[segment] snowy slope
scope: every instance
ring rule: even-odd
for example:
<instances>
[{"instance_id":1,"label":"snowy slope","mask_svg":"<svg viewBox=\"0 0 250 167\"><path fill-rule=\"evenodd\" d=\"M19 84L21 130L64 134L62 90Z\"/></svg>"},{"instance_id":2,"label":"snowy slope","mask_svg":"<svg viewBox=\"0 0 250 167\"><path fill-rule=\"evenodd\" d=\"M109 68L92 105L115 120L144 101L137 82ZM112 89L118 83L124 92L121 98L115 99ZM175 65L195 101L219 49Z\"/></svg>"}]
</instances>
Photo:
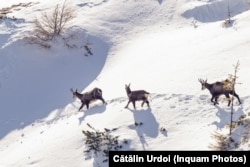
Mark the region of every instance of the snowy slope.
<instances>
[{"instance_id":1,"label":"snowy slope","mask_svg":"<svg viewBox=\"0 0 250 167\"><path fill-rule=\"evenodd\" d=\"M41 49L34 45L26 45L23 38L32 31L32 19L39 17L41 12L53 9L57 1L53 2L46 0L15 10L8 14L8 18L14 17L18 20L4 19L0 20L0 155L1 159L0 166L8 167L15 166L96 166L107 166L107 163L102 163L103 157L84 153L86 137L82 134L82 130L89 129L87 122L95 128L102 131L106 128L111 129L117 129L111 133L129 141L123 150L211 150L211 144L216 141L210 136L217 131L223 134L229 134L227 125L230 121L230 108L221 96L218 107L210 103L211 97L208 90L202 91L198 78L208 79L209 83L226 79L234 70L233 64L240 61L240 68L237 79L240 84L236 85L236 90L243 102L242 106L235 101L235 109L234 119L237 120L241 116L249 113L250 105L249 87L250 81L248 76L250 59L248 55L249 41L248 29L250 16L248 0L233 1L221 0L170 1L158 0L143 1L127 0L118 1L112 0L74 0L70 5L76 9L77 15L72 22L71 32L75 33L77 37L72 41L80 47L89 42L94 55L86 57L83 49L68 49L60 39L55 42L50 50ZM79 100L72 99L70 87L83 92L99 86L103 91L103 95L108 104L103 106L100 101L92 103L89 110L84 109L80 112L76 112L81 104ZM137 110L133 109L131 103L128 110L123 107L128 103L124 86L131 82L131 90L144 89L150 92L150 108L141 108L138 101ZM233 134L234 139L241 144L237 149L242 150L250 150L246 130L240 126ZM226 28L223 24L226 17L228 4L232 12L232 24ZM12 0L0 4L0 9L15 4L28 3L28 0ZM143 124L135 127L135 123ZM249 114L244 120L249 120Z\"/></svg>"}]
</instances>

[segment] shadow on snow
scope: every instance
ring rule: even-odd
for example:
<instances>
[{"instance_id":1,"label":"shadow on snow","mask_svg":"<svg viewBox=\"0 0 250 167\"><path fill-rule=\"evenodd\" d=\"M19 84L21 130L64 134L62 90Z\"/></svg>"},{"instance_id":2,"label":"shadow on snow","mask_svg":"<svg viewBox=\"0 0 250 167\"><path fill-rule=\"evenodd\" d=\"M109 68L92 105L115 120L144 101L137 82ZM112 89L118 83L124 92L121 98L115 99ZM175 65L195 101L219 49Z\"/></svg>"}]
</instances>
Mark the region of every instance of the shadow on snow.
<instances>
[{"instance_id":1,"label":"shadow on snow","mask_svg":"<svg viewBox=\"0 0 250 167\"><path fill-rule=\"evenodd\" d=\"M131 125L130 127L131 129L135 129L142 145L142 146L145 151L145 145L147 145L147 143L145 137L156 138L158 135L159 128L159 124L153 114L151 108L146 108L148 109L134 110L128 109L133 113L134 121L134 125Z\"/></svg>"},{"instance_id":2,"label":"shadow on snow","mask_svg":"<svg viewBox=\"0 0 250 167\"><path fill-rule=\"evenodd\" d=\"M188 18L192 18L201 22L214 22L224 20L228 18L228 5L234 8L234 11L230 11L231 17L233 17L249 9L247 4L245 1L241 0L237 1L216 1L208 4L195 7L192 9L185 11L182 15L183 17Z\"/></svg>"},{"instance_id":3,"label":"shadow on snow","mask_svg":"<svg viewBox=\"0 0 250 167\"><path fill-rule=\"evenodd\" d=\"M93 55L88 57L84 56L83 50L69 50L65 47L58 50L41 50L36 47L29 47L29 52L25 46L23 46L22 41L15 42L7 46L3 51L3 55L7 56L12 58L12 66L10 71L1 85L0 90L0 101L1 105L0 118L0 139L4 138L8 133L16 129L20 129L36 121L44 118L50 114L54 109L63 108L69 103L73 101L72 94L69 88L76 88L80 91L89 85L92 81L96 79L103 67L108 53L108 46L104 42L97 38L89 35L88 40L92 42Z\"/></svg>"}]
</instances>

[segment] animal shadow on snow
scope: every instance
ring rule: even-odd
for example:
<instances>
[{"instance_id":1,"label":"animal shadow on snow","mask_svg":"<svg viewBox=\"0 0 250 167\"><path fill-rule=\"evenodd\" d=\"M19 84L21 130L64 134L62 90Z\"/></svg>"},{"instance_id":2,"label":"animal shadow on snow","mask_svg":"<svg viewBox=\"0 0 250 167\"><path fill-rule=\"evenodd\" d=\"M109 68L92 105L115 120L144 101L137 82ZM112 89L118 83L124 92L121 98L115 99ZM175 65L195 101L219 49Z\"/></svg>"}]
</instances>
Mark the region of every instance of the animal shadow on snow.
<instances>
[{"instance_id":1,"label":"animal shadow on snow","mask_svg":"<svg viewBox=\"0 0 250 167\"><path fill-rule=\"evenodd\" d=\"M147 146L147 141L145 140L145 136L152 138L156 138L158 135L159 128L159 124L153 114L151 108L146 108L148 109L135 110L129 109L133 114L134 119L134 123L131 125L129 125L129 128L132 129L136 130L138 137L139 138L141 143L144 150L146 150L145 146Z\"/></svg>"},{"instance_id":2,"label":"animal shadow on snow","mask_svg":"<svg viewBox=\"0 0 250 167\"><path fill-rule=\"evenodd\" d=\"M83 116L82 116L78 118L79 120L79 125L81 125L81 124L87 116L93 115L95 114L99 114L103 113L106 109L106 105L101 104L97 104L93 106L90 105L90 108L88 109L85 108L80 111L79 112L79 113L83 113Z\"/></svg>"},{"instance_id":3,"label":"animal shadow on snow","mask_svg":"<svg viewBox=\"0 0 250 167\"><path fill-rule=\"evenodd\" d=\"M222 108L219 106L214 106L217 108L217 112L216 115L219 119L218 121L214 121L212 124L217 126L217 129L221 129L225 127L228 124L230 124L231 118L231 107ZM240 108L239 106L235 106L234 108L233 115L233 121L237 119L239 119L237 118L244 114L243 109L240 105Z\"/></svg>"}]
</instances>

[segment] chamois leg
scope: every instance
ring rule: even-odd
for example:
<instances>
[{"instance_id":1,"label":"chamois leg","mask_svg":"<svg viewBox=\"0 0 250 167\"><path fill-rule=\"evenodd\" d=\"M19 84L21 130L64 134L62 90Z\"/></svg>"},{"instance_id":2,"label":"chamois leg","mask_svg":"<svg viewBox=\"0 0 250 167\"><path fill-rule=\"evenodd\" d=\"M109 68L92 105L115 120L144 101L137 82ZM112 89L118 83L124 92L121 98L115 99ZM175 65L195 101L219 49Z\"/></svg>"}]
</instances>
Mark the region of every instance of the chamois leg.
<instances>
[{"instance_id":1,"label":"chamois leg","mask_svg":"<svg viewBox=\"0 0 250 167\"><path fill-rule=\"evenodd\" d=\"M105 100L101 97L97 98L102 101L103 104L107 104Z\"/></svg>"},{"instance_id":2,"label":"chamois leg","mask_svg":"<svg viewBox=\"0 0 250 167\"><path fill-rule=\"evenodd\" d=\"M83 102L78 111L78 112L83 108L84 104Z\"/></svg>"},{"instance_id":3,"label":"chamois leg","mask_svg":"<svg viewBox=\"0 0 250 167\"><path fill-rule=\"evenodd\" d=\"M102 98L103 105L104 103L106 106L107 102Z\"/></svg>"},{"instance_id":4,"label":"chamois leg","mask_svg":"<svg viewBox=\"0 0 250 167\"><path fill-rule=\"evenodd\" d=\"M89 108L89 102L86 102L86 106L88 110Z\"/></svg>"},{"instance_id":5,"label":"chamois leg","mask_svg":"<svg viewBox=\"0 0 250 167\"><path fill-rule=\"evenodd\" d=\"M147 106L150 107L149 102L150 101L146 100Z\"/></svg>"},{"instance_id":6,"label":"chamois leg","mask_svg":"<svg viewBox=\"0 0 250 167\"><path fill-rule=\"evenodd\" d=\"M132 101L134 109L136 109L135 102L136 101Z\"/></svg>"},{"instance_id":7,"label":"chamois leg","mask_svg":"<svg viewBox=\"0 0 250 167\"><path fill-rule=\"evenodd\" d=\"M129 100L126 106L124 107L127 108L128 108L128 104L129 105L131 101Z\"/></svg>"},{"instance_id":8,"label":"chamois leg","mask_svg":"<svg viewBox=\"0 0 250 167\"><path fill-rule=\"evenodd\" d=\"M239 98L238 94L237 94L234 92L230 92L231 95L235 96L238 100L239 104L241 104L240 98Z\"/></svg>"},{"instance_id":9,"label":"chamois leg","mask_svg":"<svg viewBox=\"0 0 250 167\"><path fill-rule=\"evenodd\" d=\"M213 95L210 101L213 102L214 97Z\"/></svg>"},{"instance_id":10,"label":"chamois leg","mask_svg":"<svg viewBox=\"0 0 250 167\"><path fill-rule=\"evenodd\" d=\"M231 100L229 94L230 93L226 93L225 95L228 100L228 106L230 106L231 102Z\"/></svg>"},{"instance_id":11,"label":"chamois leg","mask_svg":"<svg viewBox=\"0 0 250 167\"><path fill-rule=\"evenodd\" d=\"M148 108L149 106L149 102L146 98L145 101L144 99L141 105L143 108L144 103L147 103Z\"/></svg>"},{"instance_id":12,"label":"chamois leg","mask_svg":"<svg viewBox=\"0 0 250 167\"><path fill-rule=\"evenodd\" d=\"M215 105L218 104L219 104L218 101L219 96L216 96L215 99L215 103L214 101Z\"/></svg>"},{"instance_id":13,"label":"chamois leg","mask_svg":"<svg viewBox=\"0 0 250 167\"><path fill-rule=\"evenodd\" d=\"M215 96L217 97L213 96L212 95L211 102L215 104L213 105L220 104L217 102L218 98L219 97ZM214 100L215 97L215 102Z\"/></svg>"},{"instance_id":14,"label":"chamois leg","mask_svg":"<svg viewBox=\"0 0 250 167\"><path fill-rule=\"evenodd\" d=\"M141 106L142 108L145 102L145 100L143 100L143 102L142 102Z\"/></svg>"}]
</instances>

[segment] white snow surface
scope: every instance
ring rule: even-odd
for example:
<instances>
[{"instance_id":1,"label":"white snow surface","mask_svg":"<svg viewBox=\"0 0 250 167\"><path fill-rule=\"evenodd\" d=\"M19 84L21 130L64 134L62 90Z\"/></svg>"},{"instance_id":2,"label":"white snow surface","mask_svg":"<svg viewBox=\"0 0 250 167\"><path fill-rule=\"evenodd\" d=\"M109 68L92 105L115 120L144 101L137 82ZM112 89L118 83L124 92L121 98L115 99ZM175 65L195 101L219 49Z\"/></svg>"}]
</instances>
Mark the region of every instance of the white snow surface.
<instances>
[{"instance_id":1,"label":"white snow surface","mask_svg":"<svg viewBox=\"0 0 250 167\"><path fill-rule=\"evenodd\" d=\"M250 81L249 77L250 67L250 40L249 31L250 21L250 0L177 0L173 1L161 0L71 0L69 5L75 9L76 15L69 25L68 34L75 34L76 38L71 39L78 47L88 43L94 55L85 56L85 50L80 47L73 49L67 48L62 39L58 38L52 43L51 49L44 49L25 43L25 36L32 32L34 19L41 17L41 13L52 11L57 3L62 4L60 0L37 0L26 7L22 7L7 14L7 18L0 20L0 167L34 167L61 166L87 167L108 166L108 162L102 163L103 157L84 153L87 147L85 143L86 139L81 130L89 130L88 124L101 131L105 128L111 129L116 128L112 135L119 135L119 139L128 139L128 144L121 150L211 150L211 144L215 142L211 136L215 131L224 134L230 133L227 125L230 121L230 108L222 95L219 99L219 105L215 106L210 102L211 96L208 90L202 91L198 78L207 79L208 83L224 80L234 73L234 66L239 60L240 66L237 81L236 90L243 104L234 99L234 120L245 114L248 120L250 109ZM102 89L107 105L103 105L100 100L93 102L87 111L86 106L78 113L81 101L73 98L69 88L74 88L83 93L90 90L97 86ZM146 106L142 107L136 102L137 110L130 104L128 109L124 108L128 101L124 85L130 83L132 90L144 89L150 92L150 109ZM31 0L5 0L0 2L0 9L17 4L31 2ZM241 141L248 130L242 129L234 132L232 136L236 141ZM235 150L249 150L250 142L241 142L241 145ZM228 14L229 5L232 23L227 26L223 26ZM135 126L135 123L144 123L140 126ZM166 131L162 132L163 127ZM13 20L9 18L18 18Z\"/></svg>"}]
</instances>

